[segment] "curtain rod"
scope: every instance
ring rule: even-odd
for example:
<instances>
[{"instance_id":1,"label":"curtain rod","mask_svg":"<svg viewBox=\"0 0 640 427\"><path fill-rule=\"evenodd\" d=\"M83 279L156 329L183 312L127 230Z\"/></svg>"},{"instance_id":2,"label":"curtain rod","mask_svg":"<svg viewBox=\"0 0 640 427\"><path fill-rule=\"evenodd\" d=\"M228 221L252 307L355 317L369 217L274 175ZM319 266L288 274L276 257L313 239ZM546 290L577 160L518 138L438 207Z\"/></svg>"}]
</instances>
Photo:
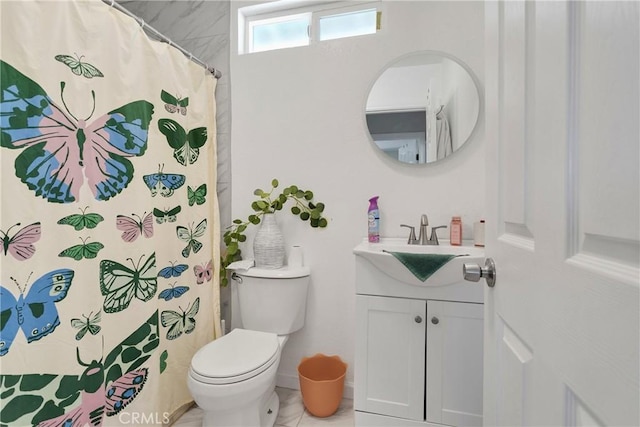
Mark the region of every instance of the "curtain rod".
<instances>
[{"instance_id":1,"label":"curtain rod","mask_svg":"<svg viewBox=\"0 0 640 427\"><path fill-rule=\"evenodd\" d=\"M190 52L173 42L167 37L151 26L145 23L143 19L134 14L114 0L101 0L105 3L113 7L137 21L143 30L147 30L153 33L161 42L165 42L182 52L186 56L192 61L202 66L218 80L222 75L221 71L208 65L208 64L197 58Z\"/></svg>"}]
</instances>

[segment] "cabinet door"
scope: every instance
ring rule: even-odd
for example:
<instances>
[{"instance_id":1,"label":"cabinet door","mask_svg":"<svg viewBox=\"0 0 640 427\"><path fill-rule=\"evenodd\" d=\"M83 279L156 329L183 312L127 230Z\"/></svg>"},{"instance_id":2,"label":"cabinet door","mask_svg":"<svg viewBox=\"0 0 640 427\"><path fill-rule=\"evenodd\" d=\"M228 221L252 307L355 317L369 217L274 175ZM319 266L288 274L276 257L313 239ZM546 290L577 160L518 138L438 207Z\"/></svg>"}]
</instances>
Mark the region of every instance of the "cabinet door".
<instances>
[{"instance_id":1,"label":"cabinet door","mask_svg":"<svg viewBox=\"0 0 640 427\"><path fill-rule=\"evenodd\" d=\"M416 420L424 420L424 376L426 305L424 300L419 300L358 295L356 305L355 404L355 410L394 416Z\"/></svg>"},{"instance_id":2,"label":"cabinet door","mask_svg":"<svg viewBox=\"0 0 640 427\"><path fill-rule=\"evenodd\" d=\"M426 415L427 421L455 426L482 426L483 416L483 304L436 301L428 300L427 305L427 338Z\"/></svg>"}]
</instances>

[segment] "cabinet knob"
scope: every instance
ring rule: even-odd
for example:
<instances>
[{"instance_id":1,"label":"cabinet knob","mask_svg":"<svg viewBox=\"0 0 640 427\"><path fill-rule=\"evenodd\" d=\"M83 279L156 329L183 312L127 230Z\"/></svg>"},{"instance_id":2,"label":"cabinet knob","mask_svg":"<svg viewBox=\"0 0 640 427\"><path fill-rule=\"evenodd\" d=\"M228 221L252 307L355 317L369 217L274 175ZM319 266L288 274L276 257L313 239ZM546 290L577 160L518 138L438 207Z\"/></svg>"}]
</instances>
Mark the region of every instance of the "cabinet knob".
<instances>
[{"instance_id":1,"label":"cabinet knob","mask_svg":"<svg viewBox=\"0 0 640 427\"><path fill-rule=\"evenodd\" d=\"M438 318L434 316L433 318L432 316L431 322L435 325L437 325L439 323L439 319Z\"/></svg>"},{"instance_id":2,"label":"cabinet knob","mask_svg":"<svg viewBox=\"0 0 640 427\"><path fill-rule=\"evenodd\" d=\"M414 319L416 323L421 323L422 321L422 320L421 316L416 316Z\"/></svg>"}]
</instances>

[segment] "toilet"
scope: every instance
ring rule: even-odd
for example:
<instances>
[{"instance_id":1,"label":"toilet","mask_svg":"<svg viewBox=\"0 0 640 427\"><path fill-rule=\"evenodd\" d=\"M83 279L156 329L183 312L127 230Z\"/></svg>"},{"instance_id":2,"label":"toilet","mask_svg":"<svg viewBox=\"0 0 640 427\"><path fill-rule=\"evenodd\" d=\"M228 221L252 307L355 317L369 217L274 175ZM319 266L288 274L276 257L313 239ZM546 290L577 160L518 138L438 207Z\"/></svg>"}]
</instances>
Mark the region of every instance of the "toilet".
<instances>
[{"instance_id":1,"label":"toilet","mask_svg":"<svg viewBox=\"0 0 640 427\"><path fill-rule=\"evenodd\" d=\"M276 376L282 350L290 334L302 328L305 319L307 292L311 270L307 267L285 267L278 269L251 268L247 270L239 270L231 275L237 286L239 307L233 307L241 312L242 328L238 328L199 349L192 359L187 381L192 396L199 407L204 411L203 426L243 426L272 427L279 411L279 399L275 392Z\"/></svg>"}]
</instances>

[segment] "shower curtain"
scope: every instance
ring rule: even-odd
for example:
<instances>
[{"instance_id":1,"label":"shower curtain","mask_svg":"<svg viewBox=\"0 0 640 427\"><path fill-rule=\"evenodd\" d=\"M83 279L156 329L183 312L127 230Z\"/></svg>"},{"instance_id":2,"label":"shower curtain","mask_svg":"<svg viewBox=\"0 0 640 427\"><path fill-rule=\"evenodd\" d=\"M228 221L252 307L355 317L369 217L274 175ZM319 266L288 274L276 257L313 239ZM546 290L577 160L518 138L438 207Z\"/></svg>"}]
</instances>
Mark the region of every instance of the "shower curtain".
<instances>
[{"instance_id":1,"label":"shower curtain","mask_svg":"<svg viewBox=\"0 0 640 427\"><path fill-rule=\"evenodd\" d=\"M168 44L148 40L138 22L99 0L0 2L1 41L0 60L0 132L1 198L0 221L0 425L159 425L171 422L173 414L192 400L185 383L191 358L197 349L220 334L218 282L219 230L216 188L214 77Z\"/></svg>"}]
</instances>

